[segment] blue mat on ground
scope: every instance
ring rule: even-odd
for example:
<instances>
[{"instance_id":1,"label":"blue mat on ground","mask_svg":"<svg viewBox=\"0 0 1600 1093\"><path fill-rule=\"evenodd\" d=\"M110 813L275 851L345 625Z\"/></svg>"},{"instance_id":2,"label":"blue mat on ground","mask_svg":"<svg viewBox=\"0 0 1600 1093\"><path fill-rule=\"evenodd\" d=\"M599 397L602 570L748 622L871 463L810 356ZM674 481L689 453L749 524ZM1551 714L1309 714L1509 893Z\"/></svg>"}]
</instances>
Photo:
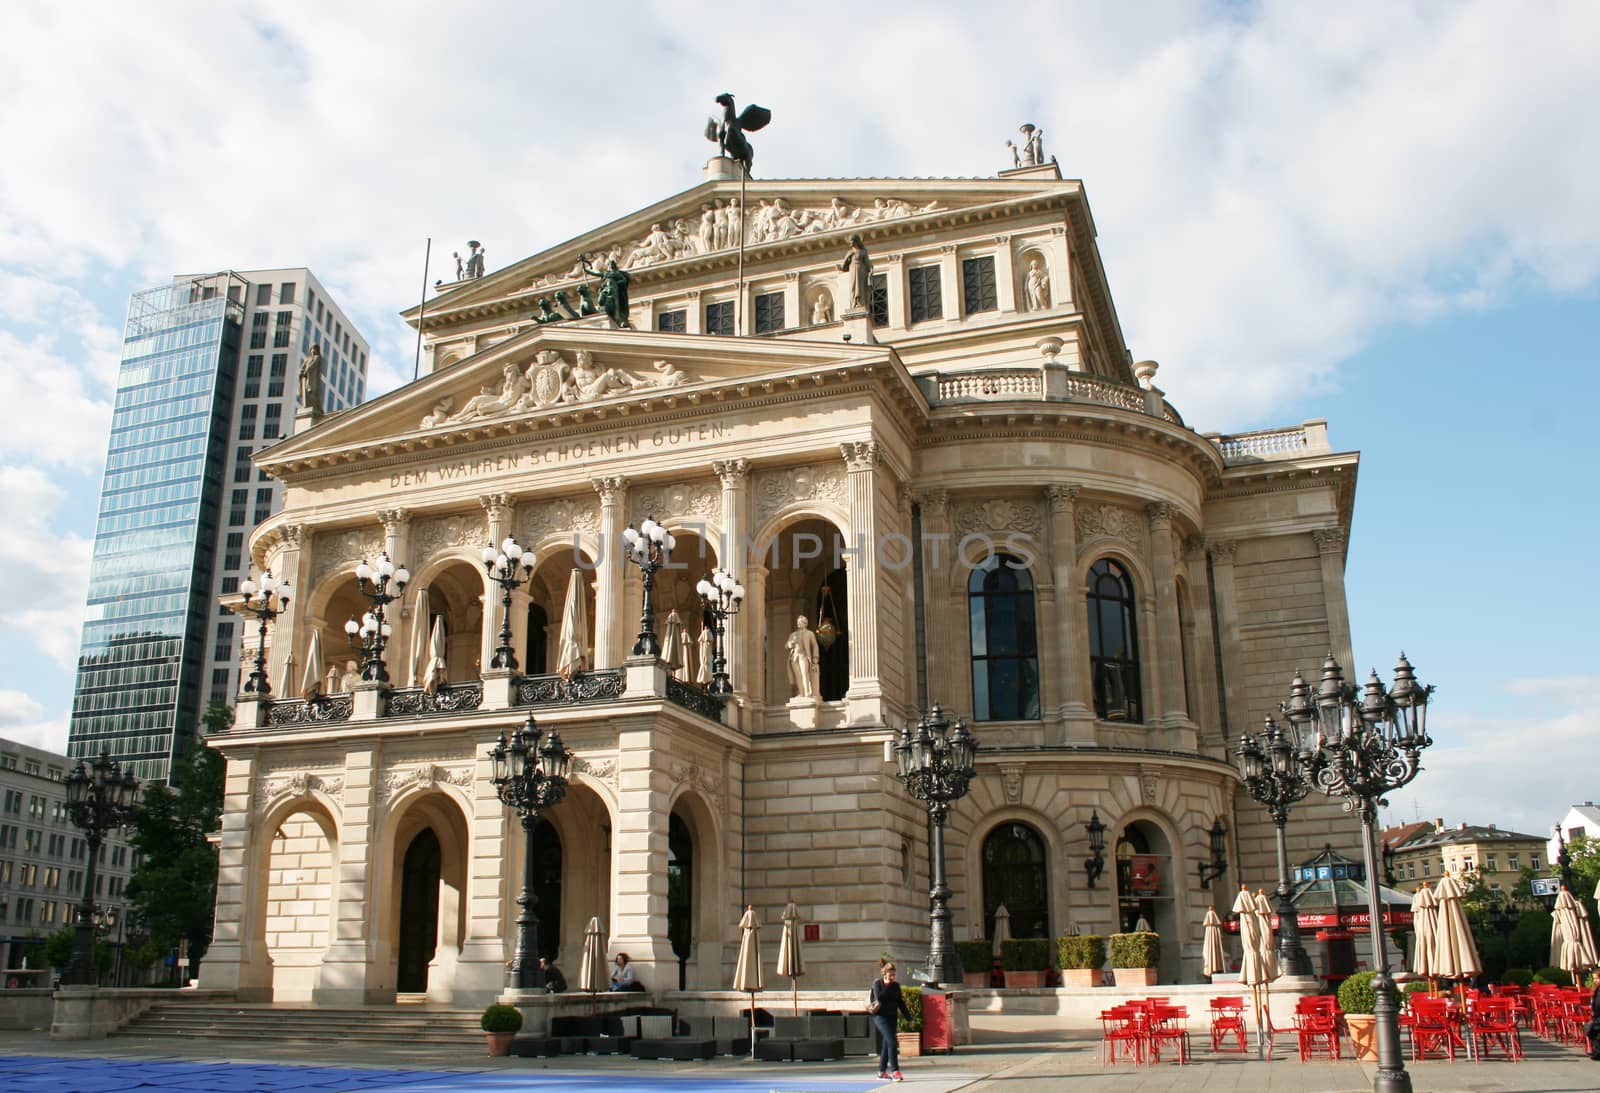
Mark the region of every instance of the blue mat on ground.
<instances>
[{"instance_id":1,"label":"blue mat on ground","mask_svg":"<svg viewBox=\"0 0 1600 1093\"><path fill-rule=\"evenodd\" d=\"M597 1091L608 1093L776 1093L792 1088L814 1093L857 1093L880 1086L878 1081L805 1078L799 1074L764 1077L677 1076L589 1072L580 1074L521 1069L470 1073L420 1070L353 1069L313 1066L93 1059L80 1057L0 1056L0 1087L10 1093L111 1093L140 1089L191 1090L200 1093L337 1093L348 1090L364 1093L445 1093L518 1089Z\"/></svg>"}]
</instances>

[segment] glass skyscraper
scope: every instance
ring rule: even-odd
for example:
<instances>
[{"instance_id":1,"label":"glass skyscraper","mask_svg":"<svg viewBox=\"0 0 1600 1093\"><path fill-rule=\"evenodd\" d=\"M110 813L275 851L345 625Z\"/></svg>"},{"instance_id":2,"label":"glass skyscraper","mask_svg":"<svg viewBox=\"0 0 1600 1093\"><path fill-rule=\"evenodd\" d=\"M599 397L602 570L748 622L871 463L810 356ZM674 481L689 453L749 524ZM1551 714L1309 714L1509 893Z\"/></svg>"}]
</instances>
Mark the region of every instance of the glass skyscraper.
<instances>
[{"instance_id":1,"label":"glass skyscraper","mask_svg":"<svg viewBox=\"0 0 1600 1093\"><path fill-rule=\"evenodd\" d=\"M242 549L250 529L277 509L280 488L251 467L252 452L288 433L296 409L298 362L314 341L324 349L324 410L343 409L360 401L365 389L367 344L307 270L291 269L186 276L131 296L94 544L87 607L69 735L69 755L76 758L108 752L141 779L163 779L196 731L207 701L231 700L239 685L239 619L218 607L217 596L235 591L250 564Z\"/></svg>"}]
</instances>

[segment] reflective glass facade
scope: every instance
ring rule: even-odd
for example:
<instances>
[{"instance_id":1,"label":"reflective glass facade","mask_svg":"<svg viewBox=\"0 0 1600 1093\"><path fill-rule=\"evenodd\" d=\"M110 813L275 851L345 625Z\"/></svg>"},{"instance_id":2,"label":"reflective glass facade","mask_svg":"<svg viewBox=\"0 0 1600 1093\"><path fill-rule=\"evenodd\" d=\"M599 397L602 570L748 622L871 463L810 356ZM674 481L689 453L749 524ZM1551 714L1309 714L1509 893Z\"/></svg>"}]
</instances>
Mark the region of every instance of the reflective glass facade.
<instances>
[{"instance_id":1,"label":"reflective glass facade","mask_svg":"<svg viewBox=\"0 0 1600 1093\"><path fill-rule=\"evenodd\" d=\"M244 312L219 286L170 284L136 294L130 303L93 552L87 608L70 729L69 754L75 758L108 751L142 779L163 777L198 718L205 623L208 617L215 540Z\"/></svg>"}]
</instances>

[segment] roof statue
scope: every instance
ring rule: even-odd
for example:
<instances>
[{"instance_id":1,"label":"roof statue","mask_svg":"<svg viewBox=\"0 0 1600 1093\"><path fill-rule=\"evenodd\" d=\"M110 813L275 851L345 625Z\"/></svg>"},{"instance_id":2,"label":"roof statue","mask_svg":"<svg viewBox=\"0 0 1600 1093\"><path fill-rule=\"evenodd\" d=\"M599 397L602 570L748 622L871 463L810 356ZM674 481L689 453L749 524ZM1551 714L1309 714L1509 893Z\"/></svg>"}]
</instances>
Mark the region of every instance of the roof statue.
<instances>
[{"instance_id":1,"label":"roof statue","mask_svg":"<svg viewBox=\"0 0 1600 1093\"><path fill-rule=\"evenodd\" d=\"M723 92L714 100L723 107L723 116L720 122L715 118L707 119L706 138L719 144L719 153L740 163L748 179L753 160L753 149L744 135L745 131L759 131L771 121L771 111L752 103L736 116L734 100L731 93Z\"/></svg>"},{"instance_id":2,"label":"roof statue","mask_svg":"<svg viewBox=\"0 0 1600 1093\"><path fill-rule=\"evenodd\" d=\"M475 279L482 278L485 273L485 256L481 242L471 239L468 243L471 253L465 264L464 275L465 279Z\"/></svg>"}]
</instances>

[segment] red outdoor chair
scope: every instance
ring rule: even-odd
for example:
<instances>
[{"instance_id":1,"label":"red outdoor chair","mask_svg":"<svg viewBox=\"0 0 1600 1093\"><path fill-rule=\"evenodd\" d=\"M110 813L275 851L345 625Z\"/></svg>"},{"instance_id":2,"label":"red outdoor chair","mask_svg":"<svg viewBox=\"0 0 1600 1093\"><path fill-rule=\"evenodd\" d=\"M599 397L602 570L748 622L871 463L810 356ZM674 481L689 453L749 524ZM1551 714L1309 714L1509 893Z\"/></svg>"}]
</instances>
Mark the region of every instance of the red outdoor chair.
<instances>
[{"instance_id":1,"label":"red outdoor chair","mask_svg":"<svg viewBox=\"0 0 1600 1093\"><path fill-rule=\"evenodd\" d=\"M1124 1006L1102 1011L1100 1017L1102 1025L1102 1066L1116 1063L1119 1053L1140 1065L1144 1060L1145 1037L1143 1015L1137 1008Z\"/></svg>"},{"instance_id":2,"label":"red outdoor chair","mask_svg":"<svg viewBox=\"0 0 1600 1093\"><path fill-rule=\"evenodd\" d=\"M1340 1059L1340 1040L1336 1018L1312 1008L1308 1009L1297 1009L1293 1016L1300 1061L1307 1062L1319 1051L1325 1051L1330 1060Z\"/></svg>"},{"instance_id":3,"label":"red outdoor chair","mask_svg":"<svg viewBox=\"0 0 1600 1093\"><path fill-rule=\"evenodd\" d=\"M1154 1064L1161 1060L1162 1046L1168 1044L1176 1046L1178 1065L1186 1065L1189 1057L1189 1043L1187 1025L1187 1008L1162 1005L1156 1007L1149 1016L1146 1031L1150 1062Z\"/></svg>"},{"instance_id":4,"label":"red outdoor chair","mask_svg":"<svg viewBox=\"0 0 1600 1093\"><path fill-rule=\"evenodd\" d=\"M1489 1052L1492 1045L1498 1044L1507 1058L1519 1062L1524 1056L1516 1021L1514 1001L1510 998L1483 997L1478 1000L1469 1013L1469 1032L1475 1043L1477 1061L1481 1062Z\"/></svg>"},{"instance_id":5,"label":"red outdoor chair","mask_svg":"<svg viewBox=\"0 0 1600 1093\"><path fill-rule=\"evenodd\" d=\"M1241 1053L1247 1052L1247 1033L1244 1012L1244 999L1238 996L1213 998L1210 1003L1210 1028L1211 1048L1212 1052L1234 1051ZM1232 1048L1224 1047L1231 1036L1237 1046Z\"/></svg>"},{"instance_id":6,"label":"red outdoor chair","mask_svg":"<svg viewBox=\"0 0 1600 1093\"><path fill-rule=\"evenodd\" d=\"M1413 1060L1422 1060L1430 1057L1447 1058L1453 1062L1459 1038L1450 1019L1444 1000L1412 996L1412 1020L1410 1025Z\"/></svg>"}]
</instances>

